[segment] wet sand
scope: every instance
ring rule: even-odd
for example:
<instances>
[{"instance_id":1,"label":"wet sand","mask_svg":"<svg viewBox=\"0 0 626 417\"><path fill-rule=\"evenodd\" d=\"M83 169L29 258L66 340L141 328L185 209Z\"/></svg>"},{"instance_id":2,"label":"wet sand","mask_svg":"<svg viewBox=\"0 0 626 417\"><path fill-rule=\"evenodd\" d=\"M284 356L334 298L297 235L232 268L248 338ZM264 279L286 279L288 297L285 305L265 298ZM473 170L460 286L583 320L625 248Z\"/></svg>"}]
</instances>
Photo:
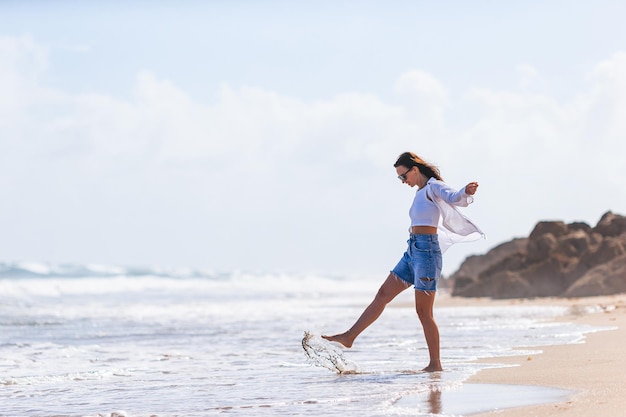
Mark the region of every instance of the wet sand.
<instances>
[{"instance_id":1,"label":"wet sand","mask_svg":"<svg viewBox=\"0 0 626 417\"><path fill-rule=\"evenodd\" d=\"M570 313L559 320L613 329L586 334L584 343L540 348L542 353L530 356L491 359L482 361L510 365L513 367L486 369L471 377L467 384L492 384L519 385L520 395L527 385L571 390L575 393L548 404L511 408L500 407L495 411L483 413L475 416L530 417L562 416L567 417L626 417L626 294L613 296L567 299L499 300L451 298L444 295L439 301L438 306L471 305L561 305L570 307ZM485 393L484 399L487 403L494 393Z\"/></svg>"},{"instance_id":2,"label":"wet sand","mask_svg":"<svg viewBox=\"0 0 626 417\"><path fill-rule=\"evenodd\" d=\"M433 387L418 394L406 395L394 404L400 410L399 415L408 415L412 412L419 415L470 416L479 413L525 406L563 401L572 395L574 391L531 385L481 384L474 383L466 383L461 386L449 388L443 390Z\"/></svg>"}]
</instances>

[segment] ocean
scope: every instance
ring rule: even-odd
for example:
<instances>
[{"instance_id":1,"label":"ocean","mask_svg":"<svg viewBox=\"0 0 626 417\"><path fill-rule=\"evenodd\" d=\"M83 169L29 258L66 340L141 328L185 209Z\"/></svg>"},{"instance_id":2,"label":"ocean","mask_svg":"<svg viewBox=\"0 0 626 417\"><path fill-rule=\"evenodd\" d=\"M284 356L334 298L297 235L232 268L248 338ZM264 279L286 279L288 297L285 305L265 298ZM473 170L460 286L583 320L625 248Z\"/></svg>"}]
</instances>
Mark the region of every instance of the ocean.
<instances>
[{"instance_id":1,"label":"ocean","mask_svg":"<svg viewBox=\"0 0 626 417\"><path fill-rule=\"evenodd\" d=\"M464 383L470 376L491 365L473 362L480 358L533 354L545 345L580 343L593 328L553 320L567 311L562 307L511 306L501 307L434 307L440 330L444 372L431 374L416 372L428 363L428 354L414 308L390 305L376 323L364 332L349 351L321 341L319 334L345 331L369 303L385 276L379 280L309 274L221 273L188 269L130 268L99 266L0 262L0 416L204 416L221 415L244 416L315 416L462 415L481 410L463 408L459 395L465 391L473 398L480 397L480 388ZM351 368L342 373L317 358L308 358L301 342L307 331L320 350L334 351ZM401 296L412 301L410 289ZM494 390L481 402L484 407Z\"/></svg>"}]
</instances>

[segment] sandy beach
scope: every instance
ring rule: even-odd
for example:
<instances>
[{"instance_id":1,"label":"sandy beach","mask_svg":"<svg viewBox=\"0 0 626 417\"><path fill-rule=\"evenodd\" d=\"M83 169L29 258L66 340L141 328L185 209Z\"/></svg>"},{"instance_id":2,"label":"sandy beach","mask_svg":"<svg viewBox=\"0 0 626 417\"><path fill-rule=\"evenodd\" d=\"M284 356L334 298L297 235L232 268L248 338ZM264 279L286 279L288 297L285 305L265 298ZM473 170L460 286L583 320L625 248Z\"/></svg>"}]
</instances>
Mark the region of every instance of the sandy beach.
<instances>
[{"instance_id":1,"label":"sandy beach","mask_svg":"<svg viewBox=\"0 0 626 417\"><path fill-rule=\"evenodd\" d=\"M563 388L577 392L564 402L493 411L478 416L535 417L554 416L577 417L626 417L626 294L612 296L566 299L551 298L526 300L522 299L508 300L468 299L443 296L438 300L440 306L471 305L475 303L485 305L514 305L525 304L548 305L561 305L570 307L570 313L560 319L566 321L613 329L586 334L584 343L558 346L541 347L542 353L530 356L493 359L489 362L509 364L513 367L488 369L480 372L471 378L467 383L529 385Z\"/></svg>"}]
</instances>

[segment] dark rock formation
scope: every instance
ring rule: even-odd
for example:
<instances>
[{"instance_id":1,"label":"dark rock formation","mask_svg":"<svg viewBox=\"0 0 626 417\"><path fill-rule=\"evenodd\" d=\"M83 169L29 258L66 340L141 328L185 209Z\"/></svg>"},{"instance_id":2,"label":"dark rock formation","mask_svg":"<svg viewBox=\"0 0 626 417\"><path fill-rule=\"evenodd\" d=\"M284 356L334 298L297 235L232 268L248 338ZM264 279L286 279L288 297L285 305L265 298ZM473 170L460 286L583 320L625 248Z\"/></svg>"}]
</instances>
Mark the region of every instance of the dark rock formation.
<instances>
[{"instance_id":1,"label":"dark rock formation","mask_svg":"<svg viewBox=\"0 0 626 417\"><path fill-rule=\"evenodd\" d=\"M610 212L606 212L595 227L579 222L569 224L559 221L543 221L538 223L528 238L518 238L495 247L486 254L467 258L458 270L450 277L454 283L453 296L506 298L561 296L570 297L605 295L626 292L626 217Z\"/></svg>"}]
</instances>

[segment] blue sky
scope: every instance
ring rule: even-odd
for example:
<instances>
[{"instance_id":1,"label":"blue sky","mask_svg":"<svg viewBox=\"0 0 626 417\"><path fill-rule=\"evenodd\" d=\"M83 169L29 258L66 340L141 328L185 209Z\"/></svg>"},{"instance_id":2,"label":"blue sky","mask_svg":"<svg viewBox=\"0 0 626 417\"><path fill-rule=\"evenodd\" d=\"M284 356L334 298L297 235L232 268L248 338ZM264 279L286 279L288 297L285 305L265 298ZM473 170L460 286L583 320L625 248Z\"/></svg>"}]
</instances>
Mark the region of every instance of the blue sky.
<instances>
[{"instance_id":1,"label":"blue sky","mask_svg":"<svg viewBox=\"0 0 626 417\"><path fill-rule=\"evenodd\" d=\"M438 164L449 184L457 188L474 179L481 183L475 204L465 211L486 230L488 241L455 246L446 255L444 272L452 272L466 255L483 252L512 237L527 235L539 219L579 220L594 224L605 211L626 212L625 170L621 161L625 146L626 75L626 4L616 1L480 2L283 2L279 1L149 2L0 2L0 193L5 197L0 213L1 259L134 265L190 266L229 270L320 272L384 275L403 253L412 190L398 183L392 165L399 153L410 149Z\"/></svg>"}]
</instances>

